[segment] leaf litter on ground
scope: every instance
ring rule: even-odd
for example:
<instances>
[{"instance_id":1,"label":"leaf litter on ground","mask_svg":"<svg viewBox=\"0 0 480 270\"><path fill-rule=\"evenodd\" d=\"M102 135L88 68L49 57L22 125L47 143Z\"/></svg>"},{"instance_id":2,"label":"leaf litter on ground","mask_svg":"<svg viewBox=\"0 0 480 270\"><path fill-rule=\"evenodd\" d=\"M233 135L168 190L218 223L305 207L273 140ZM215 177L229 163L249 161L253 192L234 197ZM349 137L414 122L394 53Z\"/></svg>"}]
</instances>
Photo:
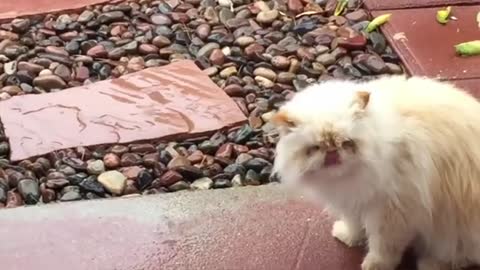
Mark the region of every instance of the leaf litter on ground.
<instances>
[{"instance_id":1,"label":"leaf litter on ground","mask_svg":"<svg viewBox=\"0 0 480 270\"><path fill-rule=\"evenodd\" d=\"M344 12L346 5L347 7L348 1L349 0L338 0L334 13L334 16L338 16L342 14Z\"/></svg>"},{"instance_id":2,"label":"leaf litter on ground","mask_svg":"<svg viewBox=\"0 0 480 270\"><path fill-rule=\"evenodd\" d=\"M375 18L367 25L366 30L368 33L373 31L382 25L389 21L392 15L391 13L387 13L389 14L384 14L379 16Z\"/></svg>"},{"instance_id":3,"label":"leaf litter on ground","mask_svg":"<svg viewBox=\"0 0 480 270\"><path fill-rule=\"evenodd\" d=\"M475 41L471 41L458 44L454 46L455 48L456 53L462 56L467 56L480 55L480 40L473 40Z\"/></svg>"},{"instance_id":4,"label":"leaf litter on ground","mask_svg":"<svg viewBox=\"0 0 480 270\"><path fill-rule=\"evenodd\" d=\"M440 10L437 11L436 16L436 20L441 24L446 24L449 20L451 13L451 7L449 6L444 9Z\"/></svg>"}]
</instances>

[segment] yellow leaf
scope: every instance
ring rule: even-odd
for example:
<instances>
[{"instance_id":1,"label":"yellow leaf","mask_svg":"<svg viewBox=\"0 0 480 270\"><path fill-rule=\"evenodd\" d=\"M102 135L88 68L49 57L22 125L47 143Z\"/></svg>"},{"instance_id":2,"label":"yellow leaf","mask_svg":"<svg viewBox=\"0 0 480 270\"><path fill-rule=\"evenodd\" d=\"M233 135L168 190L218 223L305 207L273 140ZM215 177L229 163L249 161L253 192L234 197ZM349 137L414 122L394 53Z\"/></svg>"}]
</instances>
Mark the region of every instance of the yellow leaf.
<instances>
[{"instance_id":1,"label":"yellow leaf","mask_svg":"<svg viewBox=\"0 0 480 270\"><path fill-rule=\"evenodd\" d=\"M295 16L295 18L299 18L303 16L312 15L319 14L323 12L317 11L307 11L302 13L301 13Z\"/></svg>"},{"instance_id":2,"label":"yellow leaf","mask_svg":"<svg viewBox=\"0 0 480 270\"><path fill-rule=\"evenodd\" d=\"M348 2L348 0L338 0L334 13L334 16L338 16L342 14Z\"/></svg>"},{"instance_id":3,"label":"yellow leaf","mask_svg":"<svg viewBox=\"0 0 480 270\"><path fill-rule=\"evenodd\" d=\"M448 22L450 15L451 11L451 7L449 5L447 8L442 10L438 10L436 16L437 21L441 24L446 24Z\"/></svg>"},{"instance_id":4,"label":"yellow leaf","mask_svg":"<svg viewBox=\"0 0 480 270\"><path fill-rule=\"evenodd\" d=\"M390 20L392 14L388 13L390 14L384 14L379 16L375 18L368 24L366 28L366 32L371 32L378 28L378 27L382 25Z\"/></svg>"},{"instance_id":5,"label":"yellow leaf","mask_svg":"<svg viewBox=\"0 0 480 270\"><path fill-rule=\"evenodd\" d=\"M455 45L455 49L457 54L464 56L468 56L479 55L480 53L480 40L473 40L475 41L471 41L462 43Z\"/></svg>"}]
</instances>

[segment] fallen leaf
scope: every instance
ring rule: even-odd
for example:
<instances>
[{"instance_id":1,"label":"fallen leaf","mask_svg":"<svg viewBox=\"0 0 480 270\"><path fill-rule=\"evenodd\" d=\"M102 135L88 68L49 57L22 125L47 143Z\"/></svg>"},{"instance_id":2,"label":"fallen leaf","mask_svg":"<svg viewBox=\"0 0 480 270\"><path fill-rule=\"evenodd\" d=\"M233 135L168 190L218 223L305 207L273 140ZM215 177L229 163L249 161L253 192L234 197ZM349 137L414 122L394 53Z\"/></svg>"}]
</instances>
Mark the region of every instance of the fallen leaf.
<instances>
[{"instance_id":1,"label":"fallen leaf","mask_svg":"<svg viewBox=\"0 0 480 270\"><path fill-rule=\"evenodd\" d=\"M378 27L382 25L390 20L392 14L388 13L390 14L384 14L379 16L375 18L368 24L366 28L366 32L371 32L378 28Z\"/></svg>"},{"instance_id":2,"label":"fallen leaf","mask_svg":"<svg viewBox=\"0 0 480 270\"><path fill-rule=\"evenodd\" d=\"M480 55L480 40L473 40L475 41L471 41L462 43L455 45L455 49L457 54L464 56L467 56Z\"/></svg>"},{"instance_id":3,"label":"fallen leaf","mask_svg":"<svg viewBox=\"0 0 480 270\"><path fill-rule=\"evenodd\" d=\"M441 24L446 24L448 21L451 11L451 7L449 5L447 8L442 10L438 10L436 16L437 21Z\"/></svg>"},{"instance_id":4,"label":"fallen leaf","mask_svg":"<svg viewBox=\"0 0 480 270\"><path fill-rule=\"evenodd\" d=\"M480 11L478 14L477 12L476 20L478 24L479 29L480 27Z\"/></svg>"},{"instance_id":5,"label":"fallen leaf","mask_svg":"<svg viewBox=\"0 0 480 270\"><path fill-rule=\"evenodd\" d=\"M301 13L295 16L295 18L299 18L303 16L312 15L319 14L323 12L317 11L307 11L302 13Z\"/></svg>"},{"instance_id":6,"label":"fallen leaf","mask_svg":"<svg viewBox=\"0 0 480 270\"><path fill-rule=\"evenodd\" d=\"M342 14L345 9L346 6L348 2L348 0L338 0L334 13L334 16L338 16Z\"/></svg>"}]
</instances>

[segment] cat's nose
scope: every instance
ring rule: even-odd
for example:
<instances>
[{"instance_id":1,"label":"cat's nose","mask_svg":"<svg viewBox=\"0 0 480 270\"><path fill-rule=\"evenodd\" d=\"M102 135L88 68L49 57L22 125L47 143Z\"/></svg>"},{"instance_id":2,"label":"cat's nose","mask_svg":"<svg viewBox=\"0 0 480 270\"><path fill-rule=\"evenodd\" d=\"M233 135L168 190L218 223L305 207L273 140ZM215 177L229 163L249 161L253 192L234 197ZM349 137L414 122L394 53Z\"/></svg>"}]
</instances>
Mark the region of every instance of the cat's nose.
<instances>
[{"instance_id":1,"label":"cat's nose","mask_svg":"<svg viewBox=\"0 0 480 270\"><path fill-rule=\"evenodd\" d=\"M340 163L340 155L337 149L333 150L330 150L326 151L324 161L324 166L328 167L329 166L336 165Z\"/></svg>"}]
</instances>

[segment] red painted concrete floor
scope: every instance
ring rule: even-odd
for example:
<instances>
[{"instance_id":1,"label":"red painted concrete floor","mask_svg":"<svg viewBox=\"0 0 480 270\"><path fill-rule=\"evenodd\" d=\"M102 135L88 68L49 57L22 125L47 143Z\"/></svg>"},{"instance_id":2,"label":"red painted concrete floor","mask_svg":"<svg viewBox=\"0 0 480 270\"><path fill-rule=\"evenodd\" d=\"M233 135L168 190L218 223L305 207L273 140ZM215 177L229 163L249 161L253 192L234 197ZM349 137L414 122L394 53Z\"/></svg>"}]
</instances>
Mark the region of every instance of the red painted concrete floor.
<instances>
[{"instance_id":1,"label":"red painted concrete floor","mask_svg":"<svg viewBox=\"0 0 480 270\"><path fill-rule=\"evenodd\" d=\"M0 232L0 269L19 270L41 269L58 270L111 270L192 270L203 269L216 270L359 270L362 257L361 249L348 249L330 236L331 219L318 208L311 205L299 197L291 196L278 184L257 187L248 187L157 195L121 199L86 201L2 210ZM415 269L407 266L401 269Z\"/></svg>"},{"instance_id":2,"label":"red painted concrete floor","mask_svg":"<svg viewBox=\"0 0 480 270\"><path fill-rule=\"evenodd\" d=\"M442 7L450 5L475 4L479 4L480 0L364 0L363 2L368 10L377 10L400 9L411 8L428 7Z\"/></svg>"},{"instance_id":3,"label":"red painted concrete floor","mask_svg":"<svg viewBox=\"0 0 480 270\"><path fill-rule=\"evenodd\" d=\"M438 7L398 9L407 2L413 5L413 1L386 1L385 4L390 3L390 10L371 11L374 17L387 13L392 13L391 20L381 28L387 39L402 60L409 74L414 75L432 77L451 82L480 98L480 56L462 57L455 54L454 45L461 43L478 39L479 29L476 19L477 14L480 10L480 5L477 0L472 0L469 5L458 5L452 6L452 14L458 20L451 20L445 25L439 24L435 18ZM444 3L452 3L461 1L450 0ZM426 1L419 1L418 5L422 4Z\"/></svg>"},{"instance_id":4,"label":"red painted concrete floor","mask_svg":"<svg viewBox=\"0 0 480 270\"><path fill-rule=\"evenodd\" d=\"M113 2L112 0L42 0L0 0L0 21L20 17L32 15L41 14L51 13L63 11L80 9L90 5L93 5L102 3Z\"/></svg>"}]
</instances>

